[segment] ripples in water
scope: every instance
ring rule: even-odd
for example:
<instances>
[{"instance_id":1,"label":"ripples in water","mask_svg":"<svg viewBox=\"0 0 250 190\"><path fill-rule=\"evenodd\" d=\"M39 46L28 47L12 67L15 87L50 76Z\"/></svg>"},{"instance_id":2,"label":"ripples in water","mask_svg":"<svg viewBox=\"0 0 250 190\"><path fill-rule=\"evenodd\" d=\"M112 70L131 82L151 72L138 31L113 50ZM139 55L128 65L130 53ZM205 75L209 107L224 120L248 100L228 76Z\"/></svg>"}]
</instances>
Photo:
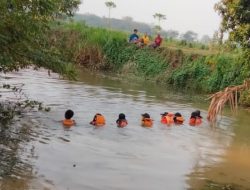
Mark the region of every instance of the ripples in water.
<instances>
[{"instance_id":1,"label":"ripples in water","mask_svg":"<svg viewBox=\"0 0 250 190\"><path fill-rule=\"evenodd\" d=\"M187 177L194 168L206 168L222 161L226 148L230 145L234 133L230 126L231 120L223 117L219 128L211 129L206 121L199 127L191 127L186 124L191 112L196 109L190 102L186 103L163 99L158 100L156 96L137 87L124 86L120 87L111 83L103 84L89 85L90 81L80 82L70 82L63 80L59 80L56 76L48 77L45 71L34 72L27 69L18 73L10 74L7 83L14 83L20 81L25 84L24 91L30 98L42 101L51 106L52 111L48 113L35 112L29 113L28 117L32 121L25 121L32 131L29 136L30 142L23 145L27 149L32 148L33 153L25 158L25 153L21 152L17 154L18 159L25 160L31 166L22 168L24 171L28 170L27 179L27 186L31 189L38 186L50 189L101 189L127 189L146 189L150 190L155 189L159 190L164 189L188 189ZM185 125L168 127L160 124L160 113L166 111L181 112L186 119ZM64 129L61 125L65 110L71 108L75 113L74 119L78 122L76 126L70 129ZM96 112L100 112L105 115L107 122L106 126L101 128L94 128L88 124ZM140 127L140 113L149 112L154 120L154 127L150 129ZM116 127L115 121L121 111L125 113L129 122L128 127L121 129ZM207 113L202 109L202 115Z\"/></svg>"}]
</instances>

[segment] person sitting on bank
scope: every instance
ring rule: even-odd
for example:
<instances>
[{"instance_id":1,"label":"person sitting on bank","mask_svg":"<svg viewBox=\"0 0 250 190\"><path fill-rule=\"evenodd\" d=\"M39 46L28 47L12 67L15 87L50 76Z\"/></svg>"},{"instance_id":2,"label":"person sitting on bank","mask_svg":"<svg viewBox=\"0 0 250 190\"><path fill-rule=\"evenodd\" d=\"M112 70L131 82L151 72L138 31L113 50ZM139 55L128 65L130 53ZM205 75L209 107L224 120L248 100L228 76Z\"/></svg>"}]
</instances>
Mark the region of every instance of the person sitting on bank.
<instances>
[{"instance_id":1,"label":"person sitting on bank","mask_svg":"<svg viewBox=\"0 0 250 190\"><path fill-rule=\"evenodd\" d=\"M134 29L134 33L130 35L129 40L130 43L138 43L139 41L139 36L137 34L138 30L136 29Z\"/></svg>"},{"instance_id":2,"label":"person sitting on bank","mask_svg":"<svg viewBox=\"0 0 250 190\"><path fill-rule=\"evenodd\" d=\"M189 124L192 126L196 126L201 124L202 122L202 116L200 114L200 110L197 110L193 112L192 111L191 116L189 120Z\"/></svg>"},{"instance_id":3,"label":"person sitting on bank","mask_svg":"<svg viewBox=\"0 0 250 190\"><path fill-rule=\"evenodd\" d=\"M142 114L141 126L142 125L144 127L152 127L153 123L153 120L151 119L149 114L147 113L146 113Z\"/></svg>"},{"instance_id":4,"label":"person sitting on bank","mask_svg":"<svg viewBox=\"0 0 250 190\"><path fill-rule=\"evenodd\" d=\"M116 121L117 127L122 128L127 126L128 122L127 122L125 114L121 113L120 113L117 120Z\"/></svg>"},{"instance_id":5,"label":"person sitting on bank","mask_svg":"<svg viewBox=\"0 0 250 190\"><path fill-rule=\"evenodd\" d=\"M148 34L146 33L145 32L141 39L141 47L146 46L148 45L150 40Z\"/></svg>"},{"instance_id":6,"label":"person sitting on bank","mask_svg":"<svg viewBox=\"0 0 250 190\"><path fill-rule=\"evenodd\" d=\"M154 49L158 47L160 47L161 44L163 39L161 38L160 34L158 34L155 39L153 44L151 44L151 47L155 48Z\"/></svg>"},{"instance_id":7,"label":"person sitting on bank","mask_svg":"<svg viewBox=\"0 0 250 190\"><path fill-rule=\"evenodd\" d=\"M63 125L66 127L71 127L77 123L74 122L76 121L71 118L74 116L74 112L71 110L67 110L65 113L65 119L63 121Z\"/></svg>"},{"instance_id":8,"label":"person sitting on bank","mask_svg":"<svg viewBox=\"0 0 250 190\"><path fill-rule=\"evenodd\" d=\"M103 115L99 113L95 114L95 115L93 119L90 123L91 125L98 126L104 126L105 124L105 119Z\"/></svg>"}]
</instances>

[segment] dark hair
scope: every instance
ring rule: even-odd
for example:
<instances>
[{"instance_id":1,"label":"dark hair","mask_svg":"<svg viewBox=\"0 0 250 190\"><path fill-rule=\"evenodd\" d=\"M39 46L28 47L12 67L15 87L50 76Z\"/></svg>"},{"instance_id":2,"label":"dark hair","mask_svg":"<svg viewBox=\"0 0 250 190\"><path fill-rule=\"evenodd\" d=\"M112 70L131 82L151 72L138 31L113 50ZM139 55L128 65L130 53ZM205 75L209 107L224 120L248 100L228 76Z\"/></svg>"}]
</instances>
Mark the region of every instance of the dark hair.
<instances>
[{"instance_id":1,"label":"dark hair","mask_svg":"<svg viewBox=\"0 0 250 190\"><path fill-rule=\"evenodd\" d=\"M126 118L125 114L121 113L119 115L119 120L126 119Z\"/></svg>"},{"instance_id":2,"label":"dark hair","mask_svg":"<svg viewBox=\"0 0 250 190\"><path fill-rule=\"evenodd\" d=\"M71 119L73 117L74 113L72 110L67 110L65 113L65 118L67 119Z\"/></svg>"},{"instance_id":3,"label":"dark hair","mask_svg":"<svg viewBox=\"0 0 250 190\"><path fill-rule=\"evenodd\" d=\"M196 116L200 118L201 118L203 117L199 114L201 114L200 110L196 110L195 113L196 111Z\"/></svg>"},{"instance_id":4,"label":"dark hair","mask_svg":"<svg viewBox=\"0 0 250 190\"><path fill-rule=\"evenodd\" d=\"M191 118L198 118L196 117L202 118L202 116L200 114L200 110L197 110L191 113Z\"/></svg>"},{"instance_id":5,"label":"dark hair","mask_svg":"<svg viewBox=\"0 0 250 190\"><path fill-rule=\"evenodd\" d=\"M164 116L167 116L168 114L168 112L165 112L160 115Z\"/></svg>"},{"instance_id":6,"label":"dark hair","mask_svg":"<svg viewBox=\"0 0 250 190\"><path fill-rule=\"evenodd\" d=\"M197 110L195 111L197 115L195 116L200 116L200 110Z\"/></svg>"},{"instance_id":7,"label":"dark hair","mask_svg":"<svg viewBox=\"0 0 250 190\"><path fill-rule=\"evenodd\" d=\"M178 112L176 113L175 114L176 117L181 117L182 115Z\"/></svg>"},{"instance_id":8,"label":"dark hair","mask_svg":"<svg viewBox=\"0 0 250 190\"><path fill-rule=\"evenodd\" d=\"M150 115L147 113L145 113L141 115L145 118L150 118Z\"/></svg>"},{"instance_id":9,"label":"dark hair","mask_svg":"<svg viewBox=\"0 0 250 190\"><path fill-rule=\"evenodd\" d=\"M191 113L191 117L189 118L196 118L197 114L197 112L195 111Z\"/></svg>"},{"instance_id":10,"label":"dark hair","mask_svg":"<svg viewBox=\"0 0 250 190\"><path fill-rule=\"evenodd\" d=\"M136 29L134 29L134 32L138 32L138 30Z\"/></svg>"}]
</instances>

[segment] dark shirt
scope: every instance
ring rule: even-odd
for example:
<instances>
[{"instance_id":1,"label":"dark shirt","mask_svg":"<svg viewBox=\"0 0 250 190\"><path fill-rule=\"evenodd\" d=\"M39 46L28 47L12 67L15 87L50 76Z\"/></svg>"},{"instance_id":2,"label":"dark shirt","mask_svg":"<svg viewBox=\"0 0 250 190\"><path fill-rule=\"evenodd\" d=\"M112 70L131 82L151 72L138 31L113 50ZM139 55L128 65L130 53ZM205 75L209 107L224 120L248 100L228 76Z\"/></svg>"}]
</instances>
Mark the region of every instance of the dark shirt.
<instances>
[{"instance_id":1,"label":"dark shirt","mask_svg":"<svg viewBox=\"0 0 250 190\"><path fill-rule=\"evenodd\" d=\"M139 39L139 36L137 34L133 33L134 34L131 34L129 38L129 42L131 42Z\"/></svg>"}]
</instances>

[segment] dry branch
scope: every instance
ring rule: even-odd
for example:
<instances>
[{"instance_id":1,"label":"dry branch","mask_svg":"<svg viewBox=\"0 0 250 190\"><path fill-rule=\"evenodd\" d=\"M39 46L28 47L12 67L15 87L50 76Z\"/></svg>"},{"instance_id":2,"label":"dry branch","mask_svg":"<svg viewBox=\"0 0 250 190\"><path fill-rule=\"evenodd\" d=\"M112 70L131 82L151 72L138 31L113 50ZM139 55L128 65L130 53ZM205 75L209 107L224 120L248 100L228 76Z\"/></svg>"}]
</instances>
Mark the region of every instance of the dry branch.
<instances>
[{"instance_id":1,"label":"dry branch","mask_svg":"<svg viewBox=\"0 0 250 190\"><path fill-rule=\"evenodd\" d=\"M218 114L222 114L223 109L226 103L229 103L231 110L234 113L236 113L238 105L238 92L240 92L246 90L250 88L250 80L245 80L243 84L241 85L229 87L222 91L220 91L212 95L212 96L208 98L212 100L211 101L208 111L208 114L207 119L211 122L216 122L217 116Z\"/></svg>"}]
</instances>

